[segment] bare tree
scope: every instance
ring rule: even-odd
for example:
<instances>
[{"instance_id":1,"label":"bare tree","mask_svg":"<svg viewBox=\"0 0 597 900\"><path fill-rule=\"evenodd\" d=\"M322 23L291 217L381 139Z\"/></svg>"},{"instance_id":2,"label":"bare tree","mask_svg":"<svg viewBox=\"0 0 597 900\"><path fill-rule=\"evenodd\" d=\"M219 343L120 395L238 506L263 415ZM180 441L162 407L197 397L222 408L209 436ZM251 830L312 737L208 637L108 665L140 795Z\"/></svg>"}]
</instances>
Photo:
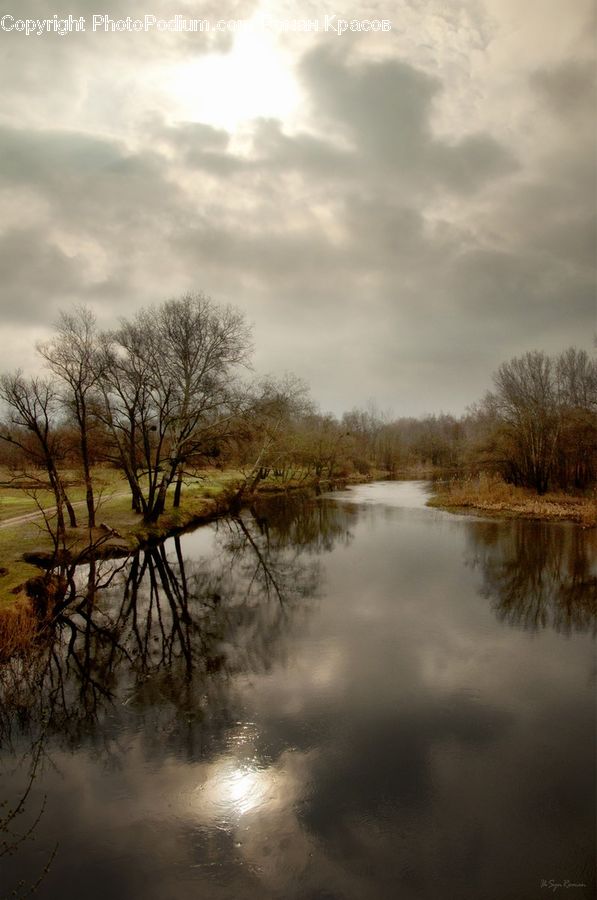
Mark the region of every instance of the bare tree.
<instances>
[{"instance_id":1,"label":"bare tree","mask_svg":"<svg viewBox=\"0 0 597 900\"><path fill-rule=\"evenodd\" d=\"M346 447L351 436L349 432L330 414L312 413L303 417L299 426L302 437L301 446L302 451L301 458L317 480L331 480L336 472L342 449Z\"/></svg>"},{"instance_id":2,"label":"bare tree","mask_svg":"<svg viewBox=\"0 0 597 900\"><path fill-rule=\"evenodd\" d=\"M545 493L552 481L558 481L561 487L567 487L571 481L581 488L595 477L595 439L597 435L597 366L585 352L571 348L554 359L539 351L531 352L503 364L494 376L495 391L486 397L485 407L494 418L498 429L498 451L502 456L503 470L507 480L533 488L540 494Z\"/></svg>"},{"instance_id":3,"label":"bare tree","mask_svg":"<svg viewBox=\"0 0 597 900\"><path fill-rule=\"evenodd\" d=\"M571 485L578 488L583 488L597 479L597 361L591 359L585 351L570 347L556 359L555 373L556 385L561 412L561 430L558 447L556 477L562 488Z\"/></svg>"},{"instance_id":4,"label":"bare tree","mask_svg":"<svg viewBox=\"0 0 597 900\"><path fill-rule=\"evenodd\" d=\"M103 399L101 418L111 437L111 450L107 457L122 469L131 489L132 507L136 512L147 512L148 509L140 481L145 474L149 480L149 497L153 492L157 465L154 466L153 442L152 437L157 428L154 422L156 413L152 393L153 374L158 364L151 339L151 325L145 313L140 313L134 322L123 322L119 330L104 336L102 351L103 355L102 378L100 383Z\"/></svg>"},{"instance_id":5,"label":"bare tree","mask_svg":"<svg viewBox=\"0 0 597 900\"><path fill-rule=\"evenodd\" d=\"M79 449L85 483L88 524L90 528L95 526L95 508L91 468L91 442L93 394L101 377L102 356L99 351L95 315L87 308L79 306L71 313L61 312L57 323L55 336L49 341L38 345L38 350L47 363L52 372L60 378L66 387L65 400L67 407L75 419L79 435Z\"/></svg>"},{"instance_id":6,"label":"bare tree","mask_svg":"<svg viewBox=\"0 0 597 900\"><path fill-rule=\"evenodd\" d=\"M157 309L143 311L131 322L123 321L121 328L113 334L103 377L103 389L106 408L104 418L111 432L133 493L133 504L140 504L146 521L154 521L164 510L168 488L178 476L178 498L186 465L222 437L237 419L243 405L242 392L236 373L239 367L247 364L251 349L250 331L242 314L229 306L219 307L201 293L168 301Z\"/></svg>"},{"instance_id":7,"label":"bare tree","mask_svg":"<svg viewBox=\"0 0 597 900\"><path fill-rule=\"evenodd\" d=\"M66 493L58 468L58 463L64 454L57 431L56 424L59 408L59 394L52 380L39 378L25 379L21 372L10 375L3 375L0 379L0 397L8 407L8 421L0 430L0 438L21 450L25 458L35 466L45 470L56 503L56 526L55 545L65 546L64 506L66 505L72 527L76 526L75 514Z\"/></svg>"},{"instance_id":8,"label":"bare tree","mask_svg":"<svg viewBox=\"0 0 597 900\"><path fill-rule=\"evenodd\" d=\"M244 435L241 468L244 474L244 481L237 496L238 501L245 492L251 493L271 472L288 476L301 465L302 443L299 424L304 417L313 412L312 404L308 396L308 387L302 380L292 375L287 375L280 379L266 377L252 388L251 397L245 409L244 422Z\"/></svg>"},{"instance_id":9,"label":"bare tree","mask_svg":"<svg viewBox=\"0 0 597 900\"><path fill-rule=\"evenodd\" d=\"M560 421L557 398L554 384L552 360L542 351L534 351L502 364L494 376L495 392L488 397L488 401L502 425L511 471L512 480L534 487L539 494L545 493L548 487L555 460Z\"/></svg>"}]
</instances>

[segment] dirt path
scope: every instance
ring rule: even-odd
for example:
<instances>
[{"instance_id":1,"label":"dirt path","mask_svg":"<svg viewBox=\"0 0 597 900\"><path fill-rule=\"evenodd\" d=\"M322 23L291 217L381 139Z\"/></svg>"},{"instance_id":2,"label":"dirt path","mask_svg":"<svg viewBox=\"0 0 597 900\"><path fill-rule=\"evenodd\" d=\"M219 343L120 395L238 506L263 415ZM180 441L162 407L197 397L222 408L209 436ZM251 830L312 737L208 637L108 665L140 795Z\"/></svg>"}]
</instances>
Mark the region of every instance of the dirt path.
<instances>
[{"instance_id":1,"label":"dirt path","mask_svg":"<svg viewBox=\"0 0 597 900\"><path fill-rule=\"evenodd\" d=\"M26 523L35 519L42 518L44 514L52 515L55 511L57 507L53 506L48 508L44 508L42 511L38 510L34 512L23 514L9 518L0 522L0 530L9 527ZM86 500L79 500L72 502L73 509L86 506ZM127 492L121 492L111 496L110 499L115 499L127 495Z\"/></svg>"}]
</instances>

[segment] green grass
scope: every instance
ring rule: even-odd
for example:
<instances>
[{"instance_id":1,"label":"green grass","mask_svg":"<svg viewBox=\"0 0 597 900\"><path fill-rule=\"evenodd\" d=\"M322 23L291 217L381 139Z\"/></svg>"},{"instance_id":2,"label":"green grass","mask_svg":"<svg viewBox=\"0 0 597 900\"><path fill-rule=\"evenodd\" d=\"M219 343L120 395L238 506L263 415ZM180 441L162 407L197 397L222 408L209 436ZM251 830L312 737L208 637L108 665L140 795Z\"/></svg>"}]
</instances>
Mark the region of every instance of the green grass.
<instances>
[{"instance_id":1,"label":"green grass","mask_svg":"<svg viewBox=\"0 0 597 900\"><path fill-rule=\"evenodd\" d=\"M50 546L48 535L40 529L40 524L36 520L21 525L0 529L0 563L3 573L0 577L0 606L13 603L15 598L15 592L25 581L39 573L39 569L21 559L24 553L33 551L41 546Z\"/></svg>"},{"instance_id":2,"label":"green grass","mask_svg":"<svg viewBox=\"0 0 597 900\"><path fill-rule=\"evenodd\" d=\"M6 468L0 468L0 523L16 516L38 511L37 502L44 508L52 508L54 504L54 496L51 490L32 486L30 488L9 486L10 474ZM94 474L94 486L97 494L128 490L127 484L118 471L102 467L96 467ZM85 498L85 486L80 474L72 469L62 473L66 485L68 497L73 504L82 504ZM38 472L38 477L43 481L43 475ZM21 480L25 485L25 478Z\"/></svg>"},{"instance_id":3,"label":"green grass","mask_svg":"<svg viewBox=\"0 0 597 900\"><path fill-rule=\"evenodd\" d=\"M1 487L0 492L0 522L5 521L10 518L20 515L35 511L36 507L35 502L31 496L27 496L22 489L18 491L14 489L10 490ZM48 507L52 505L53 499L53 494L49 491L37 491L36 495L42 507Z\"/></svg>"}]
</instances>

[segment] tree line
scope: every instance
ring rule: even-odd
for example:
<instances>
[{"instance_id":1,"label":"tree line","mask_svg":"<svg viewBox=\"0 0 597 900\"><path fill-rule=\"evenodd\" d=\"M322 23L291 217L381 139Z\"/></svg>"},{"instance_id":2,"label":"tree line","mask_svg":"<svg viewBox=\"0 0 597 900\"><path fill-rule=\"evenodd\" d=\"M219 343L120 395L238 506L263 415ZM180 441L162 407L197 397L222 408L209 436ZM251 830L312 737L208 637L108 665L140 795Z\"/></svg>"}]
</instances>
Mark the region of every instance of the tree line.
<instances>
[{"instance_id":1,"label":"tree line","mask_svg":"<svg viewBox=\"0 0 597 900\"><path fill-rule=\"evenodd\" d=\"M369 460L391 472L420 468L451 470L456 474L492 473L508 483L544 494L549 490L585 491L597 481L597 361L584 350L571 347L554 356L538 351L531 351L502 364L493 375L493 388L462 417L447 415L392 419L373 410L351 412L342 418L360 448L354 462L366 470Z\"/></svg>"},{"instance_id":2,"label":"tree line","mask_svg":"<svg viewBox=\"0 0 597 900\"><path fill-rule=\"evenodd\" d=\"M543 492L553 488L583 490L595 483L597 472L597 363L583 350L571 348L554 357L535 350L501 365L494 376L494 389L463 416L441 415L396 418L375 408L351 410L340 417L319 413L305 384L295 377L257 379L251 376L252 332L243 314L232 307L218 305L202 294L192 294L141 310L112 330L101 331L91 310L81 306L61 313L51 338L36 347L49 374L28 377L20 370L0 377L0 397L4 406L0 428L1 462L10 470L12 479L51 488L55 503L57 534L78 524L64 472L77 467L85 486L86 522L91 529L96 525L97 495L92 468L99 462L119 469L129 486L132 508L147 522L156 522L171 495L173 507L179 506L185 479L207 465L239 469L238 493L251 492L267 477L284 483L310 480L325 481L378 472L394 475L451 469L455 473L491 471L511 483Z\"/></svg>"}]
</instances>

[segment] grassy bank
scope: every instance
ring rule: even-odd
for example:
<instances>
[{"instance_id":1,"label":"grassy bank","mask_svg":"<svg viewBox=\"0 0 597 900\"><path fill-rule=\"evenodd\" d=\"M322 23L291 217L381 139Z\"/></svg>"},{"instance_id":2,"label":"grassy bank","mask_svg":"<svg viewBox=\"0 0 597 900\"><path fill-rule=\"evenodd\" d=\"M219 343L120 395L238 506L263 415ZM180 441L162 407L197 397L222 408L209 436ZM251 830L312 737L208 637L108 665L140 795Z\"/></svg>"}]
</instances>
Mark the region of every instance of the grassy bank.
<instances>
[{"instance_id":1,"label":"grassy bank","mask_svg":"<svg viewBox=\"0 0 597 900\"><path fill-rule=\"evenodd\" d=\"M92 532L84 525L67 531L67 551L73 557L78 557L90 544L96 547L99 555L109 555L134 550L151 540L156 540L195 521L208 520L219 514L226 505L230 490L238 481L240 473L212 470L201 474L189 484L183 492L179 509L168 508L155 524L147 525L131 508L130 492L125 481L115 471L103 470L95 474L99 500L96 518L98 525ZM25 596L25 583L41 571L33 560L43 561L52 555L52 542L42 516L38 515L38 504L50 508L52 499L49 492L37 491L36 500L25 490L12 487L0 489L0 609L15 605L16 601ZM81 521L85 522L84 487L75 483L69 492ZM19 521L17 517L31 515L36 517Z\"/></svg>"},{"instance_id":2,"label":"grassy bank","mask_svg":"<svg viewBox=\"0 0 597 900\"><path fill-rule=\"evenodd\" d=\"M455 510L467 509L496 515L544 520L565 520L577 522L585 527L595 527L597 523L597 494L579 496L557 492L553 492L540 496L530 490L509 485L497 478L485 476L481 477L443 483L437 483L432 497L428 502L429 506Z\"/></svg>"},{"instance_id":3,"label":"grassy bank","mask_svg":"<svg viewBox=\"0 0 597 900\"><path fill-rule=\"evenodd\" d=\"M125 555L193 524L210 521L229 510L231 499L244 479L239 471L210 469L200 473L186 484L179 507L175 509L169 504L156 523L147 524L132 510L128 485L115 470L100 469L93 474L98 504L96 519L98 526L91 531L85 525L67 530L67 556L71 559L83 559L91 546L96 557ZM51 509L52 495L46 491L36 491L36 499L24 488L0 488L0 611L10 609L25 617L27 582L40 574L40 568L53 558L53 544L37 505ZM307 487L314 483L312 478L294 482L271 478L259 483L258 494L267 494ZM85 522L84 486L74 481L68 491L81 521ZM36 517L19 521L18 517L31 515ZM0 645L2 641L2 629L0 624ZM368 480L360 475L358 481ZM173 486L170 491L170 501L174 490Z\"/></svg>"}]
</instances>

